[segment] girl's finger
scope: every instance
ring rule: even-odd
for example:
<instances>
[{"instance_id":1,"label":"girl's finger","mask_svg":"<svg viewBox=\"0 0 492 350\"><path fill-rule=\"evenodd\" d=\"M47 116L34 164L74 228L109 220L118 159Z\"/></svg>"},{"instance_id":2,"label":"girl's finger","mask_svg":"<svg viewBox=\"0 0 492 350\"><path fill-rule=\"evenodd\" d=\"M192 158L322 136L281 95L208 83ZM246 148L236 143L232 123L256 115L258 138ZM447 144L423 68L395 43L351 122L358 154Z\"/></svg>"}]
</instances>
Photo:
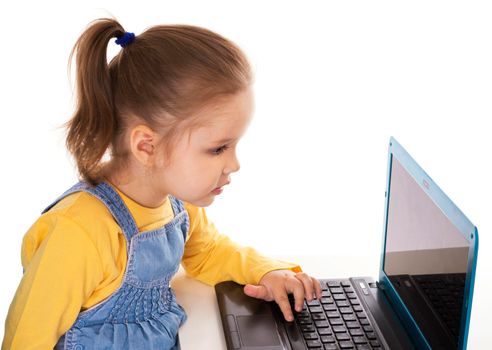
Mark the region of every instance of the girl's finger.
<instances>
[{"instance_id":1,"label":"girl's finger","mask_svg":"<svg viewBox=\"0 0 492 350\"><path fill-rule=\"evenodd\" d=\"M304 303L305 293L305 289L303 283L298 279L293 278L295 279L291 279L292 282L289 283L289 288L292 293L293 293L295 302L295 309L297 312L301 312Z\"/></svg>"},{"instance_id":2,"label":"girl's finger","mask_svg":"<svg viewBox=\"0 0 492 350\"><path fill-rule=\"evenodd\" d=\"M322 289L320 281L316 278L315 277L311 277L311 278L313 282L314 287L316 295L318 300L320 300L322 296Z\"/></svg>"},{"instance_id":3,"label":"girl's finger","mask_svg":"<svg viewBox=\"0 0 492 350\"><path fill-rule=\"evenodd\" d=\"M276 301L283 314L285 319L290 322L294 320L293 315L289 301L287 293L287 291L284 286L282 286L276 290L273 291L275 301Z\"/></svg>"},{"instance_id":4,"label":"girl's finger","mask_svg":"<svg viewBox=\"0 0 492 350\"><path fill-rule=\"evenodd\" d=\"M296 273L295 277L302 282L305 292L305 296L306 300L311 301L312 301L314 297L314 293L313 282L310 276L303 272L299 272L301 273Z\"/></svg>"}]
</instances>

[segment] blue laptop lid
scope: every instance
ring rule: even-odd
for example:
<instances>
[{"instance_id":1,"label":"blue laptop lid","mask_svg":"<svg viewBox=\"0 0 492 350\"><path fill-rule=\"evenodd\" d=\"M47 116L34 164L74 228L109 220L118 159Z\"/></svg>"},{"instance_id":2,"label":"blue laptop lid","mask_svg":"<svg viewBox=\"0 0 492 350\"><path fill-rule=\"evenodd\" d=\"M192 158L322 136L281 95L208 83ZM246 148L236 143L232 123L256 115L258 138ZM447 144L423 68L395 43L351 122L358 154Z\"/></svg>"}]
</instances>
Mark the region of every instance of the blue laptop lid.
<instances>
[{"instance_id":1,"label":"blue laptop lid","mask_svg":"<svg viewBox=\"0 0 492 350\"><path fill-rule=\"evenodd\" d=\"M416 345L420 349L466 349L468 331L470 318L478 248L478 230L460 210L413 159L392 136L389 147L387 182L382 251L379 281Z\"/></svg>"}]
</instances>

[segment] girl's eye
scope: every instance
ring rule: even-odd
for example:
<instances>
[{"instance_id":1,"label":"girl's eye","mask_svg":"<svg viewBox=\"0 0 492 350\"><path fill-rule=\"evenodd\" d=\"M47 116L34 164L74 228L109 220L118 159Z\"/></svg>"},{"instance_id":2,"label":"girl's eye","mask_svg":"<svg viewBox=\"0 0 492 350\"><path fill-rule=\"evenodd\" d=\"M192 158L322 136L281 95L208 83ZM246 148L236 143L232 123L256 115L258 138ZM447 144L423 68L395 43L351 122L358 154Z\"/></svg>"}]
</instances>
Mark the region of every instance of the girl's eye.
<instances>
[{"instance_id":1,"label":"girl's eye","mask_svg":"<svg viewBox=\"0 0 492 350\"><path fill-rule=\"evenodd\" d=\"M227 147L229 146L226 145L222 146L218 148L213 150L212 153L215 155L219 155L225 151L225 150L229 148Z\"/></svg>"}]
</instances>

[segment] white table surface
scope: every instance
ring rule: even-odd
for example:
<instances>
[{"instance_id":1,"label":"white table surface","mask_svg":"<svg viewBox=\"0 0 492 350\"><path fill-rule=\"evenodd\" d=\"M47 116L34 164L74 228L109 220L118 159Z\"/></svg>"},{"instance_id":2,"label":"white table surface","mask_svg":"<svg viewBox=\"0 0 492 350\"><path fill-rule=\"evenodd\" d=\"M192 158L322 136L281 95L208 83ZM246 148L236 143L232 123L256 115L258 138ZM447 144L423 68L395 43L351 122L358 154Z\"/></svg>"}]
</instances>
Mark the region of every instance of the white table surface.
<instances>
[{"instance_id":1,"label":"white table surface","mask_svg":"<svg viewBox=\"0 0 492 350\"><path fill-rule=\"evenodd\" d=\"M206 349L226 350L225 342L217 303L213 287L186 276L181 267L171 283L176 292L178 302L184 307L188 316L187 322L180 327L180 342L183 350ZM300 264L304 271L319 278L340 278L369 276L377 280L379 265L379 256L356 257L331 255L326 257L306 256L297 258L280 256L276 258ZM492 337L485 327L490 321L492 310L489 297L492 293L492 285L490 279L480 278L479 269L477 273L472 311L472 316L468 342L468 349L487 349L492 343Z\"/></svg>"}]
</instances>

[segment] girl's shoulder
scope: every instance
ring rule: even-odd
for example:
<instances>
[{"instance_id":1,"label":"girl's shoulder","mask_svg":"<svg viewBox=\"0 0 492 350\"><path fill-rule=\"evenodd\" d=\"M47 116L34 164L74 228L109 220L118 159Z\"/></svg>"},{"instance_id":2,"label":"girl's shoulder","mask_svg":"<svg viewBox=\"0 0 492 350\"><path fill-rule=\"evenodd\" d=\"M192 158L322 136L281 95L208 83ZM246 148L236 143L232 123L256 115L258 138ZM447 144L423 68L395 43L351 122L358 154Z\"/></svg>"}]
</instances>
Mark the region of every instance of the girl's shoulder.
<instances>
[{"instance_id":1,"label":"girl's shoulder","mask_svg":"<svg viewBox=\"0 0 492 350\"><path fill-rule=\"evenodd\" d=\"M71 239L73 235L85 235L98 248L113 246L117 247L121 245L119 234L121 230L118 225L114 220L110 211L99 199L87 192L82 191L70 194L62 199L48 211L41 215L31 228L26 235L25 239L36 237L37 240L42 237L46 237L51 233L56 232L64 236L67 240Z\"/></svg>"},{"instance_id":2,"label":"girl's shoulder","mask_svg":"<svg viewBox=\"0 0 492 350\"><path fill-rule=\"evenodd\" d=\"M49 216L63 216L66 218L70 219L81 226L81 228L91 231L95 229L100 229L104 227L112 227L117 226L116 222L112 219L111 213L103 202L88 192L80 191L71 194L63 198L47 212L42 215Z\"/></svg>"},{"instance_id":3,"label":"girl's shoulder","mask_svg":"<svg viewBox=\"0 0 492 350\"><path fill-rule=\"evenodd\" d=\"M48 211L44 213L37 219L24 236L21 251L22 264L25 270L34 263L36 266L36 256L43 256L43 261L63 261L73 267L76 263L85 264L94 264L101 267L106 271L114 272L111 276L118 273L118 269L125 257L126 245L124 237L120 233L119 227L113 219L111 213L101 201L87 192L75 192L63 198ZM67 257L71 257L69 262L64 261Z\"/></svg>"}]
</instances>

